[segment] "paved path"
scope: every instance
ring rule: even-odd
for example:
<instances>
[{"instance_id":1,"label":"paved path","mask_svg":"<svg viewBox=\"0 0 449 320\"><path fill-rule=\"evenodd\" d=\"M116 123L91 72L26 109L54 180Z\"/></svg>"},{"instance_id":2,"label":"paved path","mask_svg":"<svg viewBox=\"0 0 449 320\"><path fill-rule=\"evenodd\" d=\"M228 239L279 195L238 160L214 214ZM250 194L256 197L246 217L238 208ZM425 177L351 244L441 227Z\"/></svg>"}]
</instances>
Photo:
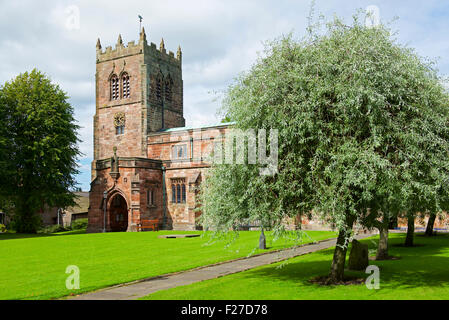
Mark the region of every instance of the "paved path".
<instances>
[{"instance_id":1,"label":"paved path","mask_svg":"<svg viewBox=\"0 0 449 320\"><path fill-rule=\"evenodd\" d=\"M186 285L227 275L270 264L335 246L336 240L335 238L312 244L308 244L299 247L273 252L263 254L222 263L203 267L174 274L162 276L132 283L124 284L68 298L78 300L134 300L148 295L157 291ZM372 236L372 234L362 234L355 237L356 239L360 239Z\"/></svg>"}]
</instances>

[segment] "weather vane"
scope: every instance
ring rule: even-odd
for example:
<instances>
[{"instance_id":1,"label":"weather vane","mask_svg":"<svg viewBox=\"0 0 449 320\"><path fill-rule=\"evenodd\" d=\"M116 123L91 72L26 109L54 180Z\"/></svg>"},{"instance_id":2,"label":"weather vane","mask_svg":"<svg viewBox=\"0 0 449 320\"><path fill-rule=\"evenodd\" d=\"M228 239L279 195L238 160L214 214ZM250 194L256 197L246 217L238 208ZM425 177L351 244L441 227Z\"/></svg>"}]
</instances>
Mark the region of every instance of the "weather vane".
<instances>
[{"instance_id":1,"label":"weather vane","mask_svg":"<svg viewBox=\"0 0 449 320\"><path fill-rule=\"evenodd\" d=\"M139 32L141 32L141 23L143 19L144 18L140 15L138 15L139 21L140 22L139 27Z\"/></svg>"}]
</instances>

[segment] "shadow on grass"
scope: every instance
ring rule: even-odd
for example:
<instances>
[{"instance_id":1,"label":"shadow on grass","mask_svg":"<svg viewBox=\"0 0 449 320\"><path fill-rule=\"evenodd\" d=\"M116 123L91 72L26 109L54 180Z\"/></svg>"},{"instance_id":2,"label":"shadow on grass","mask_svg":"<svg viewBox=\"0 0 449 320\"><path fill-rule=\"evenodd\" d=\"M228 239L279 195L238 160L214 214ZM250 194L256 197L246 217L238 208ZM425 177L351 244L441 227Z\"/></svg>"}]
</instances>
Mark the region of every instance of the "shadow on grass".
<instances>
[{"instance_id":1,"label":"shadow on grass","mask_svg":"<svg viewBox=\"0 0 449 320\"><path fill-rule=\"evenodd\" d=\"M84 234L87 232L84 230L76 230L74 231L69 231L57 233L50 234L42 233L31 234L17 233L0 233L0 240L10 240L17 239L36 238L51 237L60 236L73 235L80 234Z\"/></svg>"},{"instance_id":2,"label":"shadow on grass","mask_svg":"<svg viewBox=\"0 0 449 320\"><path fill-rule=\"evenodd\" d=\"M412 288L449 286L449 274L446 269L449 264L449 236L434 238L423 238L415 239L418 246L414 247L408 247L398 246L405 241L405 236L394 236L389 242L391 255L401 258L397 260L370 261L370 264L378 266L380 271L380 276L383 288ZM282 267L270 266L253 270L242 275L242 277L250 279L265 279L269 281L291 282L296 285L307 286L317 286L317 284L311 283L310 280L321 276L325 276L329 273L333 252L333 248L294 258L291 262L282 264ZM345 276L349 278L366 278L369 276L365 272L345 270ZM375 244L368 239L361 240L372 248ZM329 290L338 286L328 286Z\"/></svg>"},{"instance_id":3,"label":"shadow on grass","mask_svg":"<svg viewBox=\"0 0 449 320\"><path fill-rule=\"evenodd\" d=\"M448 233L436 232L433 233L433 234L429 236L424 233L420 233L415 235L415 237L423 237L428 238L439 237L443 236L443 237L448 235Z\"/></svg>"},{"instance_id":4,"label":"shadow on grass","mask_svg":"<svg viewBox=\"0 0 449 320\"><path fill-rule=\"evenodd\" d=\"M414 243L414 244L410 246L411 245L406 245L403 243L399 243L391 245L391 247L398 247L409 248L413 248L425 246L428 244L422 244Z\"/></svg>"}]
</instances>

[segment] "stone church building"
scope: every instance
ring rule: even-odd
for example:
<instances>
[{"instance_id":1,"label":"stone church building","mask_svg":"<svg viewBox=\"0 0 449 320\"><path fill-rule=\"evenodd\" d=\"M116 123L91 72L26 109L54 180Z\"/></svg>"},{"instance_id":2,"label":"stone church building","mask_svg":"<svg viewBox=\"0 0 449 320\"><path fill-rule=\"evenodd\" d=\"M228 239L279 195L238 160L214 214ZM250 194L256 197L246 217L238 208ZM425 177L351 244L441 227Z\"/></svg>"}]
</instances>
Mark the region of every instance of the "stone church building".
<instances>
[{"instance_id":1,"label":"stone church building","mask_svg":"<svg viewBox=\"0 0 449 320\"><path fill-rule=\"evenodd\" d=\"M196 222L199 213L194 210L197 205L198 187L209 165L203 155L205 150L212 145L215 137L225 133L230 124L222 124L212 127L186 128L183 113L182 53L180 46L175 54L166 50L163 39L158 49L154 43L147 44L145 31L142 27L138 44L133 41L124 46L120 35L114 49L108 46L103 50L99 39L96 46L96 112L94 118L94 158L92 164L92 177L88 218L88 232L115 231L136 231L143 220L158 220L159 228L167 229L194 230L199 228Z\"/></svg>"}]
</instances>

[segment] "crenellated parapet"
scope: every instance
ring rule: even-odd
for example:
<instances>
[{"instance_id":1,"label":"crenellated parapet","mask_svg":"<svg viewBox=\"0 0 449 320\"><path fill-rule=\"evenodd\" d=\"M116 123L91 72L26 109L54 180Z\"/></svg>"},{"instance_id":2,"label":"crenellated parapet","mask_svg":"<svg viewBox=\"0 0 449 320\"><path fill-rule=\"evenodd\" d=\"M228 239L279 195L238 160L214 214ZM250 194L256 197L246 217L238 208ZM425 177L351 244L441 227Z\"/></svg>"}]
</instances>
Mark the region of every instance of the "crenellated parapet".
<instances>
[{"instance_id":1,"label":"crenellated parapet","mask_svg":"<svg viewBox=\"0 0 449 320\"><path fill-rule=\"evenodd\" d=\"M158 49L156 45L152 42L148 45L144 28L142 29L138 43L131 41L124 45L121 35L119 35L118 40L114 48L112 46L108 46L103 50L99 39L97 40L96 49L96 57L97 63L99 63L124 57L139 54L149 54L162 60L181 65L182 61L182 55L180 46L175 57L174 52L166 50L163 38Z\"/></svg>"}]
</instances>

